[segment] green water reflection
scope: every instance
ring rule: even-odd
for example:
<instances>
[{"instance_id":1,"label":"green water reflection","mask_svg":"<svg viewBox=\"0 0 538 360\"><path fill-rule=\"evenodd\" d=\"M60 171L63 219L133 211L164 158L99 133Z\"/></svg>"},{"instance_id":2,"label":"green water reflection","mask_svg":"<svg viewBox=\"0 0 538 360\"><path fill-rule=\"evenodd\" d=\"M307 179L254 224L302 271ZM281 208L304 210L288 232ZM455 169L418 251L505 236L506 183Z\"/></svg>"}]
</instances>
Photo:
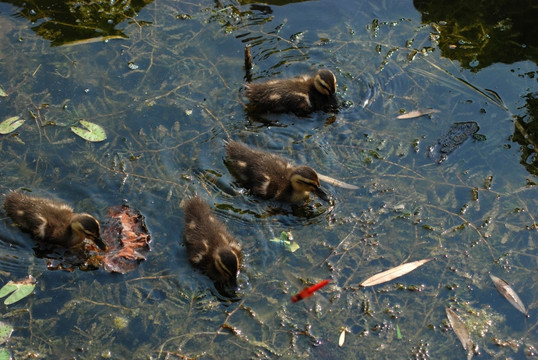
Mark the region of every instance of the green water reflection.
<instances>
[{"instance_id":1,"label":"green water reflection","mask_svg":"<svg viewBox=\"0 0 538 360\"><path fill-rule=\"evenodd\" d=\"M483 358L526 359L536 352L537 255L536 124L536 59L531 51L510 52L510 60L494 56L511 47L504 40L518 38L522 32L506 27L501 35L492 30L487 46L473 48L479 65L469 68L468 51L451 58L447 49L459 33L454 30L456 22L488 32L492 25L484 17L474 16L475 24L456 11L438 17L434 8L398 2L317 1L258 4L222 2L87 2L69 4L0 3L0 86L9 96L0 98L0 120L17 115L27 120L15 133L0 136L0 193L24 187L40 195L54 195L102 219L110 206L126 203L141 211L152 234L152 250L137 270L124 275L95 271L48 271L44 260L34 257L32 241L5 220L0 223L0 284L31 274L39 280L34 295L0 310L15 331L5 346L18 358L126 358L143 359L280 358L291 359L464 358L466 353L446 320L445 307L452 307L462 318ZM224 140L232 138L314 167L319 172L360 187L355 191L325 184L335 204L309 203L315 216L295 216L240 191L223 163ZM238 302L220 301L210 280L190 267L182 244L184 198L196 193L205 199L242 245L244 254ZM337 75L342 109L336 114L317 113L306 119L285 115L251 118L245 113L243 51L247 43L252 46L254 80L313 72L323 66ZM486 140L466 139L438 166L426 154L457 122L476 122ZM368 289L357 286L367 277L400 264L427 258L435 259L404 277ZM490 280L489 272L508 281L530 310L527 319L500 296ZM82 118L106 129L107 141L88 144L69 130ZM292 304L290 298L305 286L329 277L333 281L311 298ZM293 253L275 241L284 230L290 232L300 248ZM438 109L438 113L405 120L395 116L418 109ZM85 20L80 32L65 30ZM337 344L343 330L346 335L342 347ZM56 27L60 17L70 25Z\"/></svg>"}]
</instances>

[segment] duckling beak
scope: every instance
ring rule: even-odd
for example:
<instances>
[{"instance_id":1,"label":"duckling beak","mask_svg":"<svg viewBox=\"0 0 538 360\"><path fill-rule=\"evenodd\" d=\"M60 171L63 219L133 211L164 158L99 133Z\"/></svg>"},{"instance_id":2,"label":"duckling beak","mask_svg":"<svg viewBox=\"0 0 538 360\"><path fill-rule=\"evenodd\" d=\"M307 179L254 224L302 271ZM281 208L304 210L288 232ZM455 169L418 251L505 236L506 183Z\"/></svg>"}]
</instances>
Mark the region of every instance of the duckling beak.
<instances>
[{"instance_id":1,"label":"duckling beak","mask_svg":"<svg viewBox=\"0 0 538 360\"><path fill-rule=\"evenodd\" d=\"M315 190L315 194L322 200L328 202L330 199L329 195L320 187L319 187Z\"/></svg>"},{"instance_id":2,"label":"duckling beak","mask_svg":"<svg viewBox=\"0 0 538 360\"><path fill-rule=\"evenodd\" d=\"M233 278L228 281L219 283L215 282L215 285L217 289L220 294L229 298L233 298L236 297L236 293L238 289L238 283L236 278Z\"/></svg>"},{"instance_id":3,"label":"duckling beak","mask_svg":"<svg viewBox=\"0 0 538 360\"><path fill-rule=\"evenodd\" d=\"M97 238L92 238L93 242L102 250L107 250L107 244L100 238L102 237L95 237Z\"/></svg>"},{"instance_id":4,"label":"duckling beak","mask_svg":"<svg viewBox=\"0 0 538 360\"><path fill-rule=\"evenodd\" d=\"M336 93L335 93L331 95L331 104L330 104L333 111L338 111L339 103L339 101L336 95Z\"/></svg>"}]
</instances>

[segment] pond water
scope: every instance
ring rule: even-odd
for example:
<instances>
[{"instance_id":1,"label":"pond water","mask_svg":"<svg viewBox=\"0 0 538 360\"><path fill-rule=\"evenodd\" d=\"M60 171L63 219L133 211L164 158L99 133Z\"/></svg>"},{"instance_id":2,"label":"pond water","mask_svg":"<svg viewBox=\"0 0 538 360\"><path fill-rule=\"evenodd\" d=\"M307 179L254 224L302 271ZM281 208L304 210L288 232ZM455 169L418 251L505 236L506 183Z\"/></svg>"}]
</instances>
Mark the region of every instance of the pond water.
<instances>
[{"instance_id":1,"label":"pond water","mask_svg":"<svg viewBox=\"0 0 538 360\"><path fill-rule=\"evenodd\" d=\"M537 353L538 255L536 251L538 205L537 112L538 75L536 43L535 8L506 9L494 4L440 3L435 7L424 1L272 1L264 5L242 1L184 1L78 2L43 1L39 6L15 0L0 2L0 86L8 96L0 98L0 121L15 115L27 120L16 132L0 136L0 192L25 188L36 194L60 198L82 211L104 218L109 207L126 203L143 214L152 236L151 251L136 270L123 275L100 271L48 271L46 260L35 256L31 239L12 225L3 212L0 224L0 284L33 275L39 282L33 295L1 309L3 321L16 327L5 347L17 358L144 359L280 358L351 359L383 358L460 359L468 356L446 318L447 306L460 316L482 358L528 359ZM223 162L226 139L239 140L317 169L320 173L359 187L356 191L324 183L333 200L327 202L314 198L299 212L254 198L235 185ZM238 300L228 301L219 296L210 280L190 267L182 241L184 200L196 193L206 200L244 247ZM303 119L288 114L251 117L244 111L244 45L251 44L253 81L312 73L323 66L336 73L341 110L335 114L317 113ZM440 164L428 157L428 149L445 136L455 123L474 122L480 130L455 147ZM403 277L372 287L358 287L368 277L401 264L428 258L435 259ZM90 144L69 131L81 118L104 127L107 140ZM519 295L530 313L527 318L498 293L488 274L504 278ZM293 304L289 298L305 287L328 277L332 282L310 298ZM299 249L293 252L272 239L290 231ZM433 108L438 112L408 119L396 119L401 113Z\"/></svg>"}]
</instances>

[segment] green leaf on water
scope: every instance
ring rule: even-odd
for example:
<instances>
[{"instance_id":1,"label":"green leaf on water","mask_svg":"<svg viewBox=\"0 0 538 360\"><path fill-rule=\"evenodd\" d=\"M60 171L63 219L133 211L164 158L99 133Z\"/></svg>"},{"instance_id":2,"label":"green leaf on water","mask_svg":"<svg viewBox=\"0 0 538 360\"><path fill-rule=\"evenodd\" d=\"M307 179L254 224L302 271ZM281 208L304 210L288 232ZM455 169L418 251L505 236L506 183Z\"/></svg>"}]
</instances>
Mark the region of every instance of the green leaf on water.
<instances>
[{"instance_id":1,"label":"green leaf on water","mask_svg":"<svg viewBox=\"0 0 538 360\"><path fill-rule=\"evenodd\" d=\"M10 337L13 331L13 326L10 325L3 322L0 322L0 344L2 344L6 342Z\"/></svg>"},{"instance_id":2,"label":"green leaf on water","mask_svg":"<svg viewBox=\"0 0 538 360\"><path fill-rule=\"evenodd\" d=\"M8 95L0 86L0 97L7 97Z\"/></svg>"},{"instance_id":3,"label":"green leaf on water","mask_svg":"<svg viewBox=\"0 0 538 360\"><path fill-rule=\"evenodd\" d=\"M10 360L12 359L11 355L8 350L4 349L0 349L0 360Z\"/></svg>"},{"instance_id":4,"label":"green leaf on water","mask_svg":"<svg viewBox=\"0 0 538 360\"><path fill-rule=\"evenodd\" d=\"M402 338L402 337L399 326L398 325L397 323L396 325L397 339L401 340Z\"/></svg>"},{"instance_id":5,"label":"green leaf on water","mask_svg":"<svg viewBox=\"0 0 538 360\"><path fill-rule=\"evenodd\" d=\"M14 303L22 299L32 293L35 287L36 283L35 279L30 274L26 279L16 282L10 281L0 289L0 298L9 295L4 302L5 305L9 305Z\"/></svg>"},{"instance_id":6,"label":"green leaf on water","mask_svg":"<svg viewBox=\"0 0 538 360\"><path fill-rule=\"evenodd\" d=\"M7 134L15 130L21 126L21 125L26 121L18 116L14 116L5 120L0 123L0 134Z\"/></svg>"},{"instance_id":7,"label":"green leaf on water","mask_svg":"<svg viewBox=\"0 0 538 360\"><path fill-rule=\"evenodd\" d=\"M77 135L86 140L92 142L99 142L105 140L107 137L104 128L99 125L93 123L85 120L80 120L80 124L87 129L77 127L75 126L71 126L71 130Z\"/></svg>"},{"instance_id":8,"label":"green leaf on water","mask_svg":"<svg viewBox=\"0 0 538 360\"><path fill-rule=\"evenodd\" d=\"M282 231L280 238L273 238L269 240L272 242L277 242L284 246L288 251L293 252L297 251L300 247L297 242L293 241L293 237L291 233L291 232Z\"/></svg>"}]
</instances>

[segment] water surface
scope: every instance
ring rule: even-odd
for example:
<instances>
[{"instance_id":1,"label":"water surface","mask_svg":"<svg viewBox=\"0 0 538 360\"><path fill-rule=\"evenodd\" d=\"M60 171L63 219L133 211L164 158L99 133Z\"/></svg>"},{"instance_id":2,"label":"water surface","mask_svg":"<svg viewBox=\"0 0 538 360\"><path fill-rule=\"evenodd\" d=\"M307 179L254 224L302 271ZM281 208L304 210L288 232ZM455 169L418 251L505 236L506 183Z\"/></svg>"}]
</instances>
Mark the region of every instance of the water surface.
<instances>
[{"instance_id":1,"label":"water surface","mask_svg":"<svg viewBox=\"0 0 538 360\"><path fill-rule=\"evenodd\" d=\"M60 6L51 0L40 5L12 1L0 3L0 86L9 96L0 99L0 120L19 114L26 122L16 133L0 136L0 191L25 188L37 194L61 198L78 209L104 218L108 207L126 202L143 213L153 238L151 253L136 271L123 275L94 271L48 271L45 260L34 257L31 240L7 220L0 222L1 284L31 274L39 281L34 295L0 310L16 330L6 346L18 358L125 358L144 359L223 358L347 359L368 358L464 358L466 354L446 319L445 307L452 307L463 319L483 358L525 359L536 352L537 217L536 46L514 25L517 11L510 18L469 14L503 14L492 9L464 9L459 3L443 16L422 3L338 1L296 2L276 1L264 5L247 2L141 2ZM356 191L325 184L335 204L313 199L302 216L251 197L235 186L222 160L226 138L240 140L317 169L321 173L360 187ZM240 277L239 302L221 301L209 279L190 268L182 242L182 200L196 193L208 201L244 247L244 265ZM245 114L243 48L251 43L254 81L314 72L324 66L337 74L342 109L336 114L317 113L306 119L285 115L252 118ZM428 148L449 131L455 122L477 122L481 136L467 140L438 165L427 156ZM405 262L435 257L434 261L397 280L370 288L358 288L367 277ZM108 136L106 142L87 143L68 129L81 118L104 126ZM529 319L517 311L494 289L489 273L507 280L529 309ZM332 283L310 299L292 305L289 298L302 288L328 277ZM292 253L270 239L289 230L301 248ZM440 112L412 119L395 119L402 112L432 108ZM337 344L342 330L347 331L343 347ZM515 56L496 57L503 50Z\"/></svg>"}]
</instances>

